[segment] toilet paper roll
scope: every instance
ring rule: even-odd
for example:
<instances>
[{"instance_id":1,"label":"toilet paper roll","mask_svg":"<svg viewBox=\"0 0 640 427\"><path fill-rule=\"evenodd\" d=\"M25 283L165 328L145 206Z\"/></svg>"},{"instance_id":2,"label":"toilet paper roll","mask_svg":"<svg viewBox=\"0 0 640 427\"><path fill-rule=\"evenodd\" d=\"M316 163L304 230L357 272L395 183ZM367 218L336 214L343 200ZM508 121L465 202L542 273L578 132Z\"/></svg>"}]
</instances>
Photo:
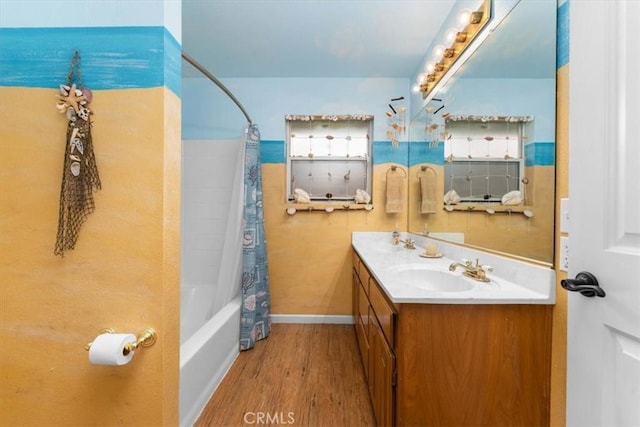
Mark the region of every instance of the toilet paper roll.
<instances>
[{"instance_id":1,"label":"toilet paper roll","mask_svg":"<svg viewBox=\"0 0 640 427\"><path fill-rule=\"evenodd\" d=\"M129 352L127 355L124 354L125 344L136 342L136 336L132 334L114 334L106 333L97 336L91 345L89 351L89 359L92 364L101 365L105 365L120 366L129 363L133 357L134 351Z\"/></svg>"}]
</instances>

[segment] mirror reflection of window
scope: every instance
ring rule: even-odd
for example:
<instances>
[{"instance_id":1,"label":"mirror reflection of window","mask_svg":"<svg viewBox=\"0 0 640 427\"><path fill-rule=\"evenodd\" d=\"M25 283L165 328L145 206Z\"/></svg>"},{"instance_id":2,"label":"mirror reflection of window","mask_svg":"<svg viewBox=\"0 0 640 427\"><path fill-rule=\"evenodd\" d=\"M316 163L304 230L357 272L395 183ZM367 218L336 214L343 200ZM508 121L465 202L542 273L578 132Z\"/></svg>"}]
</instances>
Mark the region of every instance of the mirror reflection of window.
<instances>
[{"instance_id":1,"label":"mirror reflection of window","mask_svg":"<svg viewBox=\"0 0 640 427\"><path fill-rule=\"evenodd\" d=\"M461 202L476 202L499 203L505 194L515 190L522 191L525 163L524 146L529 138L533 119L529 117L494 117L453 116L446 119L445 126L444 158L445 162L445 192L455 190L461 198Z\"/></svg>"}]
</instances>

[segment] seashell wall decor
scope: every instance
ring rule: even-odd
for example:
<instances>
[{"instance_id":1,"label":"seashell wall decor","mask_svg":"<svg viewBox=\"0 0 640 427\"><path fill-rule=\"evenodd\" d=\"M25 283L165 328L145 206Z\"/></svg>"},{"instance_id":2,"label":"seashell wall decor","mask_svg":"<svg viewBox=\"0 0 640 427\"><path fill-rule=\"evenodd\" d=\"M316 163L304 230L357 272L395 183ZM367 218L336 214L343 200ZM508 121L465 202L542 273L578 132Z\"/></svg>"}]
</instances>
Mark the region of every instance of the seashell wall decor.
<instances>
[{"instance_id":1,"label":"seashell wall decor","mask_svg":"<svg viewBox=\"0 0 640 427\"><path fill-rule=\"evenodd\" d=\"M79 233L80 228L88 216L95 208L93 196L93 191L101 189L101 184L94 155L91 131L92 124L90 119L92 112L88 107L93 97L91 90L83 86L80 68L80 53L76 50L72 58L66 84L60 84L58 100L55 106L59 113L64 114L67 121L67 127L65 141L66 146L60 195L59 215L58 228L54 254L64 256L65 251L74 249Z\"/></svg>"}]
</instances>

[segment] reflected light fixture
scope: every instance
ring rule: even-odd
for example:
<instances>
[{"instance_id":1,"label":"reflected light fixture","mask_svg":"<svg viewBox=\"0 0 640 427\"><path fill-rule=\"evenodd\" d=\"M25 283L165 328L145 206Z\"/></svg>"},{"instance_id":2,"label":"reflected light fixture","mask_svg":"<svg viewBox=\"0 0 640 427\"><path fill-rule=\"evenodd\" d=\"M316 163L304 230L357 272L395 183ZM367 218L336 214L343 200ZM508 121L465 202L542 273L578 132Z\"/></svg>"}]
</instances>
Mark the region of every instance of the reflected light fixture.
<instances>
[{"instance_id":1,"label":"reflected light fixture","mask_svg":"<svg viewBox=\"0 0 640 427\"><path fill-rule=\"evenodd\" d=\"M432 55L434 60L437 62L441 61L444 55L445 47L442 45L437 45L433 50L433 51Z\"/></svg>"},{"instance_id":2,"label":"reflected light fixture","mask_svg":"<svg viewBox=\"0 0 640 427\"><path fill-rule=\"evenodd\" d=\"M457 35L459 31L455 28L450 28L445 34L445 41L447 44L451 44L455 40Z\"/></svg>"},{"instance_id":3,"label":"reflected light fixture","mask_svg":"<svg viewBox=\"0 0 640 427\"><path fill-rule=\"evenodd\" d=\"M445 36L449 44L449 48L438 44L433 51L433 59L435 62L432 67L428 63L425 73L419 76L418 84L424 100L433 90L478 36L487 25L491 17L491 0L484 0L477 11L463 10L458 17L459 31L455 34L455 38L451 36L453 30L449 30Z\"/></svg>"},{"instance_id":4,"label":"reflected light fixture","mask_svg":"<svg viewBox=\"0 0 640 427\"><path fill-rule=\"evenodd\" d=\"M470 9L465 8L459 12L457 22L458 20L458 27L461 31L470 23L471 13L472 13Z\"/></svg>"}]
</instances>

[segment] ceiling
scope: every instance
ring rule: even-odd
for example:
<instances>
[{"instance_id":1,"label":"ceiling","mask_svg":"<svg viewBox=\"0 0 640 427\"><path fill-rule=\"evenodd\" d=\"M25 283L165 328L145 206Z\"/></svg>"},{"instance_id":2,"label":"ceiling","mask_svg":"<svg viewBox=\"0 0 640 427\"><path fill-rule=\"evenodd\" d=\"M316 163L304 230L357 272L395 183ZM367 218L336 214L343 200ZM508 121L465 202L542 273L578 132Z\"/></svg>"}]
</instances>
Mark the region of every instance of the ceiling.
<instances>
[{"instance_id":1,"label":"ceiling","mask_svg":"<svg viewBox=\"0 0 640 427\"><path fill-rule=\"evenodd\" d=\"M554 0L538 0L534 1L520 1L516 7L501 21L499 25L483 43L481 49L468 60L459 72L458 77L475 78L541 78L550 79L555 78L556 68L556 20L557 6Z\"/></svg>"},{"instance_id":2,"label":"ceiling","mask_svg":"<svg viewBox=\"0 0 640 427\"><path fill-rule=\"evenodd\" d=\"M450 12L455 0L245 0L182 0L183 33L182 38L184 51L218 78L305 77L384 77L409 78L416 72L428 47L439 31L442 23ZM195 69L184 62L183 75L187 77L201 76Z\"/></svg>"}]
</instances>

